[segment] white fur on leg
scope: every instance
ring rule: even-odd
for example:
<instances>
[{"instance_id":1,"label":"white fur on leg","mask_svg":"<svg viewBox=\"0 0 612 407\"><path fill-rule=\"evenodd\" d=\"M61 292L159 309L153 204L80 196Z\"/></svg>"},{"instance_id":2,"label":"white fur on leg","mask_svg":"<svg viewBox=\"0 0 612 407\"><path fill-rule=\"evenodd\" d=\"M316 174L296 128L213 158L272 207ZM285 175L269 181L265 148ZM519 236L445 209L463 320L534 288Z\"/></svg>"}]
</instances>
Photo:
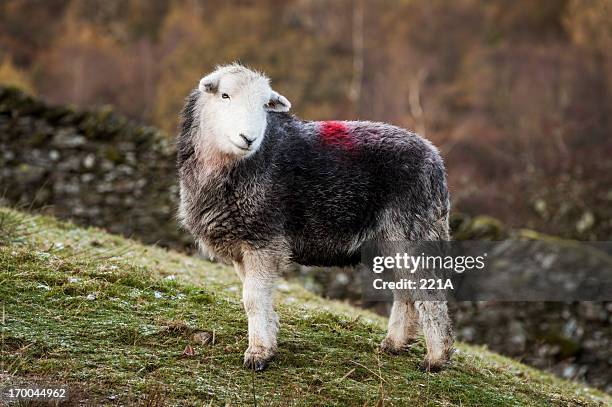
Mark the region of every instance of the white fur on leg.
<instances>
[{"instance_id":1,"label":"white fur on leg","mask_svg":"<svg viewBox=\"0 0 612 407\"><path fill-rule=\"evenodd\" d=\"M255 255L245 259L244 266L243 291L243 303L248 319L248 334L249 344L244 361L245 365L256 370L263 370L268 362L274 355L277 349L278 317L273 308L273 289L278 267L274 262L266 261L260 257Z\"/></svg>"},{"instance_id":2,"label":"white fur on leg","mask_svg":"<svg viewBox=\"0 0 612 407\"><path fill-rule=\"evenodd\" d=\"M273 307L273 300L272 295L273 281L262 279L258 277L247 276L244 281L243 290L243 303L248 317L249 347L272 349L276 350L276 336L278 329L278 319Z\"/></svg>"},{"instance_id":3,"label":"white fur on leg","mask_svg":"<svg viewBox=\"0 0 612 407\"><path fill-rule=\"evenodd\" d=\"M440 369L449 359L452 352L454 340L450 320L448 316L447 306L446 302L440 301L416 301L415 306L419 314L419 319L422 326L427 348L427 353L423 365L423 369L435 371Z\"/></svg>"},{"instance_id":4,"label":"white fur on leg","mask_svg":"<svg viewBox=\"0 0 612 407\"><path fill-rule=\"evenodd\" d=\"M389 318L387 337L381 342L381 348L386 351L393 353L399 352L407 347L416 337L418 329L418 314L411 301L402 300L394 300Z\"/></svg>"}]
</instances>

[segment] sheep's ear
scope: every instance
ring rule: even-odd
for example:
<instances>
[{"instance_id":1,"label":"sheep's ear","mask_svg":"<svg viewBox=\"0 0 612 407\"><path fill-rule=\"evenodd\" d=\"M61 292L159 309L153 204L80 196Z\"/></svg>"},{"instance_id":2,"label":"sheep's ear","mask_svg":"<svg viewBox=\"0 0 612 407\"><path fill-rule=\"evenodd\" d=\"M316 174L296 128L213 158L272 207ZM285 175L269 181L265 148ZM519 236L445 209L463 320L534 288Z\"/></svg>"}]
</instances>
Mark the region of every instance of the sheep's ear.
<instances>
[{"instance_id":1,"label":"sheep's ear","mask_svg":"<svg viewBox=\"0 0 612 407\"><path fill-rule=\"evenodd\" d=\"M264 106L267 111L278 112L287 112L291 109L291 104L286 98L275 91L272 91L270 99L266 105Z\"/></svg>"},{"instance_id":2,"label":"sheep's ear","mask_svg":"<svg viewBox=\"0 0 612 407\"><path fill-rule=\"evenodd\" d=\"M221 76L219 72L214 72L202 78L199 83L199 90L203 92L216 93L218 89L219 83Z\"/></svg>"}]
</instances>

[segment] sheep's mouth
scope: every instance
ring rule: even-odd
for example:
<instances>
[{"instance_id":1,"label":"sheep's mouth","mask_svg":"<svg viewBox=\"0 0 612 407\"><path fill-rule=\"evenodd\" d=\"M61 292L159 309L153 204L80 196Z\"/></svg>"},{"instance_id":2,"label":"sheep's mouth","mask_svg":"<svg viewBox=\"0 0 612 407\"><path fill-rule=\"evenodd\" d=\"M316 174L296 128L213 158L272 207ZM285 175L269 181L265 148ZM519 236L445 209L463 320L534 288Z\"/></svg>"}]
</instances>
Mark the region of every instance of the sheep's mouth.
<instances>
[{"instance_id":1,"label":"sheep's mouth","mask_svg":"<svg viewBox=\"0 0 612 407\"><path fill-rule=\"evenodd\" d=\"M235 146L239 149L243 151L248 151L252 150L248 147L244 147L240 146L239 145L232 142L233 145L234 143L234 147Z\"/></svg>"}]
</instances>

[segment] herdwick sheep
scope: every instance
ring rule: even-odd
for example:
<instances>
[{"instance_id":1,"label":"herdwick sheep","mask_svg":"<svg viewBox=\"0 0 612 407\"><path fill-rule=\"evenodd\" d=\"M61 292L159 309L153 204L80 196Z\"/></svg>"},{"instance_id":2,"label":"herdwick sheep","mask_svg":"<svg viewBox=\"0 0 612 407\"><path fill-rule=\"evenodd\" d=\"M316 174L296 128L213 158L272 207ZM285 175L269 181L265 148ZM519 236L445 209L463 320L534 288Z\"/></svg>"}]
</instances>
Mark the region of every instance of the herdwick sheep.
<instances>
[{"instance_id":1,"label":"herdwick sheep","mask_svg":"<svg viewBox=\"0 0 612 407\"><path fill-rule=\"evenodd\" d=\"M182 123L177 142L178 168L180 187L179 219L202 247L217 258L233 265L243 284L243 303L248 319L248 347L244 356L244 365L258 371L264 369L277 350L278 317L273 308L273 290L277 276L293 262L304 265L335 266L355 265L359 260L361 245L368 240L449 240L449 199L443 162L436 148L426 140L408 131L388 124L358 121L305 121L287 113L291 106L289 101L270 87L268 78L241 65L234 64L219 67L200 81L198 87L188 97L182 115ZM394 353L404 350L415 338L418 326L422 326L428 352L422 367L431 371L439 370L449 359L452 352L453 336L445 301L408 301L394 297L387 334L381 345L382 349Z\"/></svg>"}]
</instances>

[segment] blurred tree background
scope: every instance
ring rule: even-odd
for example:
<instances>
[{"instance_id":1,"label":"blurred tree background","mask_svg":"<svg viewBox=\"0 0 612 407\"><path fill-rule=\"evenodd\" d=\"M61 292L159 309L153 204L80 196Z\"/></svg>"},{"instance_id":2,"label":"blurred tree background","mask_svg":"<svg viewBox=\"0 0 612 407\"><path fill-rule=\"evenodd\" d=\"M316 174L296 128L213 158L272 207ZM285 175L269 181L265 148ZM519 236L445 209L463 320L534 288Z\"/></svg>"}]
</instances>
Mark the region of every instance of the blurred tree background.
<instances>
[{"instance_id":1,"label":"blurred tree background","mask_svg":"<svg viewBox=\"0 0 612 407\"><path fill-rule=\"evenodd\" d=\"M174 134L184 97L203 75L216 65L237 60L266 72L273 80L273 85L292 101L295 113L306 119L363 119L389 122L421 132L439 146L447 162L454 209L465 213L494 215L513 227L528 227L570 238L606 240L612 238L612 2L608 0L518 0L513 2L476 0L380 0L299 0L229 1L183 0L156 1L138 0L6 0L0 3L0 83L15 85L50 101L87 106L110 105L126 116Z\"/></svg>"}]
</instances>

